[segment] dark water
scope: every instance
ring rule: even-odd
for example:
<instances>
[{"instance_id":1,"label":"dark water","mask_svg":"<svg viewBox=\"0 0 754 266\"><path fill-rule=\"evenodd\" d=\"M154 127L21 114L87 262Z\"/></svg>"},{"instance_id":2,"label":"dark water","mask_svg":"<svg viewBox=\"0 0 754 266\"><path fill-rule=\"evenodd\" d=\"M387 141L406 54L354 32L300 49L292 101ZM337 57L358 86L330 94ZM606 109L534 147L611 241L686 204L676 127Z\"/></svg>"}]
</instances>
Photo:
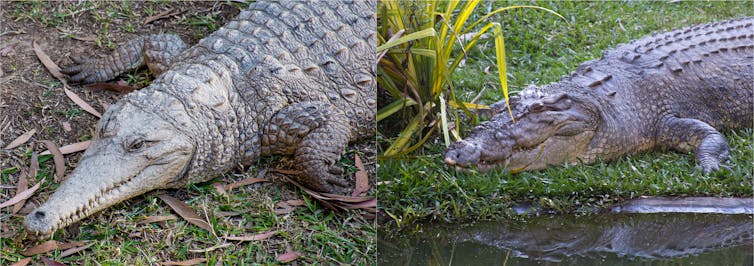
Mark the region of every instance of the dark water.
<instances>
[{"instance_id":1,"label":"dark water","mask_svg":"<svg viewBox=\"0 0 754 266\"><path fill-rule=\"evenodd\" d=\"M610 208L610 211L616 213L704 213L715 214L754 214L754 198L728 198L706 197L686 197L678 198L656 197L643 197L628 201L622 204Z\"/></svg>"},{"instance_id":2,"label":"dark water","mask_svg":"<svg viewBox=\"0 0 754 266\"><path fill-rule=\"evenodd\" d=\"M441 224L426 224L415 227L415 232L393 234L378 232L378 265L385 265L754 265L754 224L752 215L732 214L702 214L686 213L640 214L609 213L583 216L565 215L530 217L523 221L507 221L478 223L469 225Z\"/></svg>"}]
</instances>

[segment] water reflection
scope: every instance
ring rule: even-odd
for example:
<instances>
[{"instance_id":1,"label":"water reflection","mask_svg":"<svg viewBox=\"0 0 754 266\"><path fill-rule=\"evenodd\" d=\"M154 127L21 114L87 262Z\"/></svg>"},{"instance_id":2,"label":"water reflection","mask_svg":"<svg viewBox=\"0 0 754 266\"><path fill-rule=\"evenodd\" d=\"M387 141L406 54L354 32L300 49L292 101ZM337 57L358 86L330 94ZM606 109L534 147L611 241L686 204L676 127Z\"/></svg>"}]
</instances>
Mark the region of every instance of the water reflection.
<instances>
[{"instance_id":1,"label":"water reflection","mask_svg":"<svg viewBox=\"0 0 754 266\"><path fill-rule=\"evenodd\" d=\"M651 264L685 265L690 263L701 265L752 265L754 251L752 245L754 233L752 215L691 214L685 213L665 214L605 214L576 217L566 215L533 217L523 221L488 222L469 225L422 225L419 232L412 234L400 234L389 236L381 232L378 244L378 260L380 265L543 265L554 264L577 265L646 265L648 261L657 262Z\"/></svg>"}]
</instances>

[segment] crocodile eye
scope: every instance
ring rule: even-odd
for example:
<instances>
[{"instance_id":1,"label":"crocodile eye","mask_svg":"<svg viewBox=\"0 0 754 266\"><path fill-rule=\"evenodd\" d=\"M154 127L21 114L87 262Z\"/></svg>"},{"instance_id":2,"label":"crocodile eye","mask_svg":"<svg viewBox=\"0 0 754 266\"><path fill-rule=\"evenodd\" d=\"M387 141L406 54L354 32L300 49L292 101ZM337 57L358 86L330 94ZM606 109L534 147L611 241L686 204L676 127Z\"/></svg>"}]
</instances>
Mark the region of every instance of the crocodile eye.
<instances>
[{"instance_id":1,"label":"crocodile eye","mask_svg":"<svg viewBox=\"0 0 754 266\"><path fill-rule=\"evenodd\" d=\"M506 134L502 132L496 132L494 136L496 140L504 140L508 138L508 134Z\"/></svg>"},{"instance_id":2,"label":"crocodile eye","mask_svg":"<svg viewBox=\"0 0 754 266\"><path fill-rule=\"evenodd\" d=\"M140 138L139 138L132 140L128 145L126 149L127 152L135 152L140 150L144 148L145 147L145 143L144 139Z\"/></svg>"}]
</instances>

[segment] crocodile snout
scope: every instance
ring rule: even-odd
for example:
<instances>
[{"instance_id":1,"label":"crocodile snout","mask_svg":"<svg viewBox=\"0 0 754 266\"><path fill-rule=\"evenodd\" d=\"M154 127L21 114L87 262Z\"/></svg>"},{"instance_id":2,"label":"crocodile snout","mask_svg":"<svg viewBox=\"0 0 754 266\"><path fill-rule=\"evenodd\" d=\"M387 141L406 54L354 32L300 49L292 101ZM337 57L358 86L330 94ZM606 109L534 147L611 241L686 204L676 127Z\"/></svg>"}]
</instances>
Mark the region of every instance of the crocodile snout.
<instances>
[{"instance_id":1,"label":"crocodile snout","mask_svg":"<svg viewBox=\"0 0 754 266\"><path fill-rule=\"evenodd\" d=\"M453 144L446 153L445 158L445 163L452 166L459 166L464 167L476 164L480 162L481 149L479 146L472 143L468 143L464 141L460 141Z\"/></svg>"},{"instance_id":2,"label":"crocodile snout","mask_svg":"<svg viewBox=\"0 0 754 266\"><path fill-rule=\"evenodd\" d=\"M50 234L53 230L53 220L51 216L46 211L42 210L37 210L32 213L26 216L24 224L28 231L37 235L45 235Z\"/></svg>"}]
</instances>

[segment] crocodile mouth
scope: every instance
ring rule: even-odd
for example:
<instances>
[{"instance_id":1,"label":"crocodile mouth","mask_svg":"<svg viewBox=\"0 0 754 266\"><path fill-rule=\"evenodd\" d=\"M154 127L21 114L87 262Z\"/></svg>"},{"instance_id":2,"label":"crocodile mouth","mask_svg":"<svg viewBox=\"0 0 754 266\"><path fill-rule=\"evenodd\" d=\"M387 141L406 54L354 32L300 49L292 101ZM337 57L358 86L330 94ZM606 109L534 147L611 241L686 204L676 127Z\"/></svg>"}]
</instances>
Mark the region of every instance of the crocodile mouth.
<instances>
[{"instance_id":1,"label":"crocodile mouth","mask_svg":"<svg viewBox=\"0 0 754 266\"><path fill-rule=\"evenodd\" d=\"M121 181L112 184L101 190L93 197L88 200L78 204L75 209L62 216L57 217L53 220L47 221L50 215L60 214L54 207L50 210L46 210L48 206L43 206L29 214L26 218L26 229L38 237L45 237L49 236L54 232L86 217L98 210L111 205L103 206L110 200L134 185L134 180L137 176L136 174Z\"/></svg>"},{"instance_id":2,"label":"crocodile mouth","mask_svg":"<svg viewBox=\"0 0 754 266\"><path fill-rule=\"evenodd\" d=\"M488 172L495 169L502 168L508 168L509 172L514 174L526 170L529 166L534 164L540 157L545 147L545 141L544 141L534 146L528 147L514 147L508 155L503 158L491 156L484 156L482 152L478 162L471 164L460 164L450 158L445 157L445 163L454 166L457 171L469 172L474 168L479 172Z\"/></svg>"},{"instance_id":3,"label":"crocodile mouth","mask_svg":"<svg viewBox=\"0 0 754 266\"><path fill-rule=\"evenodd\" d=\"M487 161L481 160L476 166L477 171L482 172L488 172L494 169L500 168L504 168L507 164L508 162L507 160L501 161ZM456 168L465 169L469 169L469 167L461 168L462 167L458 167Z\"/></svg>"},{"instance_id":4,"label":"crocodile mouth","mask_svg":"<svg viewBox=\"0 0 754 266\"><path fill-rule=\"evenodd\" d=\"M105 199L109 199L113 195L117 195L123 189L132 185L133 181L136 176L133 176L121 182L115 183L100 191L98 195L82 204L78 205L76 209L64 216L59 217L51 223L51 226L43 231L36 230L28 227L26 228L36 235L42 237L50 235L54 232L84 218L89 216L96 207L103 205ZM33 215L38 220L44 220L48 214L42 210L36 210L29 216Z\"/></svg>"},{"instance_id":5,"label":"crocodile mouth","mask_svg":"<svg viewBox=\"0 0 754 266\"><path fill-rule=\"evenodd\" d=\"M142 175L150 168L166 165L172 163L168 160L161 160L150 165L145 168L139 173L112 184L102 189L89 199L76 205L76 208L69 212L67 211L63 212L61 206L49 205L43 205L28 215L25 220L26 229L30 232L37 238L42 238L51 236L54 232L101 210L152 190L139 191L139 187L144 185L146 177ZM179 180L188 174L191 159L184 166L177 176L170 180ZM48 198L48 202L53 202L54 200Z\"/></svg>"}]
</instances>

